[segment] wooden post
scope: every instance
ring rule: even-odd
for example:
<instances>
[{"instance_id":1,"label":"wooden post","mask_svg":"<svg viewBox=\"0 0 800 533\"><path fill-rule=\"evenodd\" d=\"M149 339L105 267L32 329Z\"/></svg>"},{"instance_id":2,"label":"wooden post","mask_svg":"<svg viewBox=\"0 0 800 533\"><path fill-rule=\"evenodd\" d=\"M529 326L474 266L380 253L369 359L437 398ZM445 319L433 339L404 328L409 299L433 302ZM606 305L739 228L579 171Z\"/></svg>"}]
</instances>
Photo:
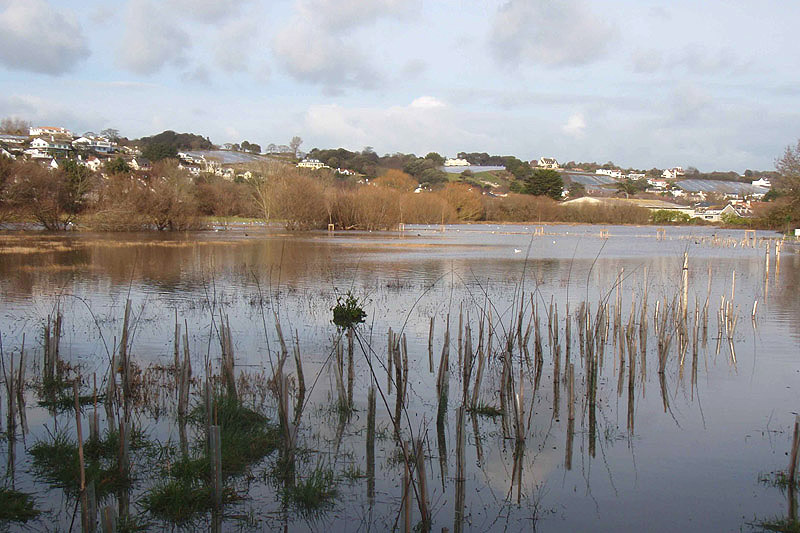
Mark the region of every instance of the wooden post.
<instances>
[{"instance_id":1,"label":"wooden post","mask_svg":"<svg viewBox=\"0 0 800 533\"><path fill-rule=\"evenodd\" d=\"M104 507L102 515L102 529L103 533L116 533L117 529L117 516L115 508L110 505L105 507Z\"/></svg>"},{"instance_id":2,"label":"wooden post","mask_svg":"<svg viewBox=\"0 0 800 533\"><path fill-rule=\"evenodd\" d=\"M211 426L210 441L210 456L212 472L212 483L213 487L215 508L220 510L222 503L222 485L221 462L221 437L219 424Z\"/></svg>"},{"instance_id":3,"label":"wooden post","mask_svg":"<svg viewBox=\"0 0 800 533\"><path fill-rule=\"evenodd\" d=\"M796 415L794 427L793 442L790 457L790 462L788 468L788 483L791 488L795 485L797 468L798 468L798 448L800 448L800 415Z\"/></svg>"},{"instance_id":4,"label":"wooden post","mask_svg":"<svg viewBox=\"0 0 800 533\"><path fill-rule=\"evenodd\" d=\"M430 524L430 519L428 503L427 485L424 452L422 439L417 439L415 455L418 484L418 503L421 516L421 521L423 525L423 531L428 531Z\"/></svg>"},{"instance_id":5,"label":"wooden post","mask_svg":"<svg viewBox=\"0 0 800 533\"><path fill-rule=\"evenodd\" d=\"M76 417L76 427L78 446L78 455L80 470L80 490L81 516L82 532L89 532L88 500L86 493L86 481L84 455L81 420L81 413L79 396L78 379L73 381L74 403Z\"/></svg>"},{"instance_id":6,"label":"wooden post","mask_svg":"<svg viewBox=\"0 0 800 533\"><path fill-rule=\"evenodd\" d=\"M429 372L432 373L434 372L433 356L433 342L434 332L435 316L431 316L430 321L429 335L428 342L429 366Z\"/></svg>"}]
</instances>

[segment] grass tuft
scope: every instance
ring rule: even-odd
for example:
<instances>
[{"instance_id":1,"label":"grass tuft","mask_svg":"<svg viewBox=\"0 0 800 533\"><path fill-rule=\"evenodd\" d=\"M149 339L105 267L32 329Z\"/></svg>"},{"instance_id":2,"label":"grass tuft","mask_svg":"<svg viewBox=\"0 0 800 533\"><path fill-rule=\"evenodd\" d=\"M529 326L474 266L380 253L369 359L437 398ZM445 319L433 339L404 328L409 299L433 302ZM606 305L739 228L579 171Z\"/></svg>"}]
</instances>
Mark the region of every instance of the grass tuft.
<instances>
[{"instance_id":1,"label":"grass tuft","mask_svg":"<svg viewBox=\"0 0 800 533\"><path fill-rule=\"evenodd\" d=\"M299 513L305 515L321 511L333 504L338 492L336 485L333 470L317 465L308 477L299 480L291 487L284 490L287 498Z\"/></svg>"},{"instance_id":2,"label":"grass tuft","mask_svg":"<svg viewBox=\"0 0 800 533\"><path fill-rule=\"evenodd\" d=\"M33 498L31 495L7 488L0 488L0 523L5 522L26 522L35 518L41 513L35 507Z\"/></svg>"}]
</instances>

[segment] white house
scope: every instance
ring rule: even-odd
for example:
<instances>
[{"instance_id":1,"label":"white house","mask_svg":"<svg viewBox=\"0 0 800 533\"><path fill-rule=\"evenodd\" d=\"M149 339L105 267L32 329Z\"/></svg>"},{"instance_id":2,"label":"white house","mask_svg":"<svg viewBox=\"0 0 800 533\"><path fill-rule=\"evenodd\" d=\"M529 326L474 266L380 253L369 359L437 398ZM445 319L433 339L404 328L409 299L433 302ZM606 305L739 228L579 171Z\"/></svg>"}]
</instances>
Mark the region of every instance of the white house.
<instances>
[{"instance_id":1,"label":"white house","mask_svg":"<svg viewBox=\"0 0 800 533\"><path fill-rule=\"evenodd\" d=\"M71 142L73 147L92 150L103 153L109 153L113 152L114 143L106 139L98 137L81 137Z\"/></svg>"},{"instance_id":2,"label":"white house","mask_svg":"<svg viewBox=\"0 0 800 533\"><path fill-rule=\"evenodd\" d=\"M25 155L34 160L42 160L49 159L52 157L47 153L36 148L29 148L24 151Z\"/></svg>"},{"instance_id":3,"label":"white house","mask_svg":"<svg viewBox=\"0 0 800 533\"><path fill-rule=\"evenodd\" d=\"M144 158L140 157L135 157L130 161L129 166L135 170L144 170L150 168L150 161Z\"/></svg>"},{"instance_id":4,"label":"white house","mask_svg":"<svg viewBox=\"0 0 800 533\"><path fill-rule=\"evenodd\" d=\"M742 213L736 210L734 206L730 204L721 209L715 208L698 208L696 216L704 220L714 222L718 222L722 220L722 216L726 214L737 216L742 216Z\"/></svg>"},{"instance_id":5,"label":"white house","mask_svg":"<svg viewBox=\"0 0 800 533\"><path fill-rule=\"evenodd\" d=\"M8 144L21 145L28 141L28 137L26 136L14 135L4 134L0 134L0 143Z\"/></svg>"},{"instance_id":6,"label":"white house","mask_svg":"<svg viewBox=\"0 0 800 533\"><path fill-rule=\"evenodd\" d=\"M296 164L297 168L307 168L311 169L316 170L324 168L331 168L323 163L316 159L308 159L306 158Z\"/></svg>"},{"instance_id":7,"label":"white house","mask_svg":"<svg viewBox=\"0 0 800 533\"><path fill-rule=\"evenodd\" d=\"M536 166L541 168L552 169L560 169L559 165L556 159L554 158L541 157L538 161Z\"/></svg>"},{"instance_id":8,"label":"white house","mask_svg":"<svg viewBox=\"0 0 800 533\"><path fill-rule=\"evenodd\" d=\"M444 166L450 167L455 166L470 166L470 162L465 159L457 158L449 158L444 161Z\"/></svg>"},{"instance_id":9,"label":"white house","mask_svg":"<svg viewBox=\"0 0 800 533\"><path fill-rule=\"evenodd\" d=\"M750 185L760 187L771 188L772 186L770 180L767 178L760 178L760 179L752 181Z\"/></svg>"},{"instance_id":10,"label":"white house","mask_svg":"<svg viewBox=\"0 0 800 533\"><path fill-rule=\"evenodd\" d=\"M5 148L0 147L0 156L8 157L8 158L12 159L16 159L16 157L5 149Z\"/></svg>"},{"instance_id":11,"label":"white house","mask_svg":"<svg viewBox=\"0 0 800 533\"><path fill-rule=\"evenodd\" d=\"M683 176L685 173L682 167L675 167L670 169L665 169L662 173L662 178L669 180L673 180L678 178L679 176Z\"/></svg>"},{"instance_id":12,"label":"white house","mask_svg":"<svg viewBox=\"0 0 800 533\"><path fill-rule=\"evenodd\" d=\"M645 178L645 174L641 173L630 173L625 176L629 179L634 180L644 179Z\"/></svg>"},{"instance_id":13,"label":"white house","mask_svg":"<svg viewBox=\"0 0 800 533\"><path fill-rule=\"evenodd\" d=\"M49 166L52 169L58 169L59 167L58 163L55 158L52 158L50 163Z\"/></svg>"},{"instance_id":14,"label":"white house","mask_svg":"<svg viewBox=\"0 0 800 533\"><path fill-rule=\"evenodd\" d=\"M74 134L65 128L61 127L31 127L29 130L29 136L54 135L62 135L67 136L71 138Z\"/></svg>"},{"instance_id":15,"label":"white house","mask_svg":"<svg viewBox=\"0 0 800 533\"><path fill-rule=\"evenodd\" d=\"M667 187L668 183L666 179L652 178L648 178L647 181L650 186L655 189L663 190Z\"/></svg>"},{"instance_id":16,"label":"white house","mask_svg":"<svg viewBox=\"0 0 800 533\"><path fill-rule=\"evenodd\" d=\"M606 175L612 178L617 179L622 179L622 171L617 169L597 169L596 172L597 175Z\"/></svg>"},{"instance_id":17,"label":"white house","mask_svg":"<svg viewBox=\"0 0 800 533\"><path fill-rule=\"evenodd\" d=\"M99 170L103 163L100 159L94 156L90 156L89 158L84 161L79 160L79 164L84 166L95 172Z\"/></svg>"},{"instance_id":18,"label":"white house","mask_svg":"<svg viewBox=\"0 0 800 533\"><path fill-rule=\"evenodd\" d=\"M71 150L71 145L68 141L54 138L52 135L49 140L43 137L38 137L31 142L30 147L51 152L56 151L61 151L65 152Z\"/></svg>"}]
</instances>

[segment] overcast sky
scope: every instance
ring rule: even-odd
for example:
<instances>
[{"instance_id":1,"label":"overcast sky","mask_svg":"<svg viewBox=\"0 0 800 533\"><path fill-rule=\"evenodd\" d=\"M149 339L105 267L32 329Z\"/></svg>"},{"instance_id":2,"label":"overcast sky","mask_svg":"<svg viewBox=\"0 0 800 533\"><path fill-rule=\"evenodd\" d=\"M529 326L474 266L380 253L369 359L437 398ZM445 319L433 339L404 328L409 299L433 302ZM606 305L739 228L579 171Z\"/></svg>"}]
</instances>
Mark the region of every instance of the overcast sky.
<instances>
[{"instance_id":1,"label":"overcast sky","mask_svg":"<svg viewBox=\"0 0 800 533\"><path fill-rule=\"evenodd\" d=\"M800 1L623 0L586 2L578 0L445 1L387 0L80 0L0 0L0 116L16 116L40 125L62 125L79 133L113 127L132 139L170 129L207 135L217 144L243 141L285 144L296 134L304 139L303 149L341 146L355 151L371 145L378 153L435 151L452 156L460 151L511 154L527 160L549 155L563 161L611 161L627 167L695 166L702 170L772 169L785 146L800 138Z\"/></svg>"}]
</instances>

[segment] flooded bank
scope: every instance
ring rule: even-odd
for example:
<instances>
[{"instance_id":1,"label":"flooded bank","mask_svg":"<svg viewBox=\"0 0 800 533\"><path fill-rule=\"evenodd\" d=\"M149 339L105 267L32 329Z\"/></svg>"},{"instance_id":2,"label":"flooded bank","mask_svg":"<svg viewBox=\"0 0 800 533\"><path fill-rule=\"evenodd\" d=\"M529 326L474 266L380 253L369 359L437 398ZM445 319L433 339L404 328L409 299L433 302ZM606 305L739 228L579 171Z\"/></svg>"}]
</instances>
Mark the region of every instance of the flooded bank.
<instances>
[{"instance_id":1,"label":"flooded bank","mask_svg":"<svg viewBox=\"0 0 800 533\"><path fill-rule=\"evenodd\" d=\"M464 225L441 227L409 226L403 233L345 233L225 232L171 236L152 235L4 236L0 241L1 327L6 388L2 400L4 488L32 495L37 515L24 522L7 522L12 529L78 529L84 517L101 529L104 517L132 527L237 530L449 529L453 531L522 530L745 530L789 513L787 494L772 481L788 467L800 367L800 256L785 249L778 256L775 234L699 228ZM349 313L363 309L363 322L333 324L333 309L350 297Z\"/></svg>"}]
</instances>

